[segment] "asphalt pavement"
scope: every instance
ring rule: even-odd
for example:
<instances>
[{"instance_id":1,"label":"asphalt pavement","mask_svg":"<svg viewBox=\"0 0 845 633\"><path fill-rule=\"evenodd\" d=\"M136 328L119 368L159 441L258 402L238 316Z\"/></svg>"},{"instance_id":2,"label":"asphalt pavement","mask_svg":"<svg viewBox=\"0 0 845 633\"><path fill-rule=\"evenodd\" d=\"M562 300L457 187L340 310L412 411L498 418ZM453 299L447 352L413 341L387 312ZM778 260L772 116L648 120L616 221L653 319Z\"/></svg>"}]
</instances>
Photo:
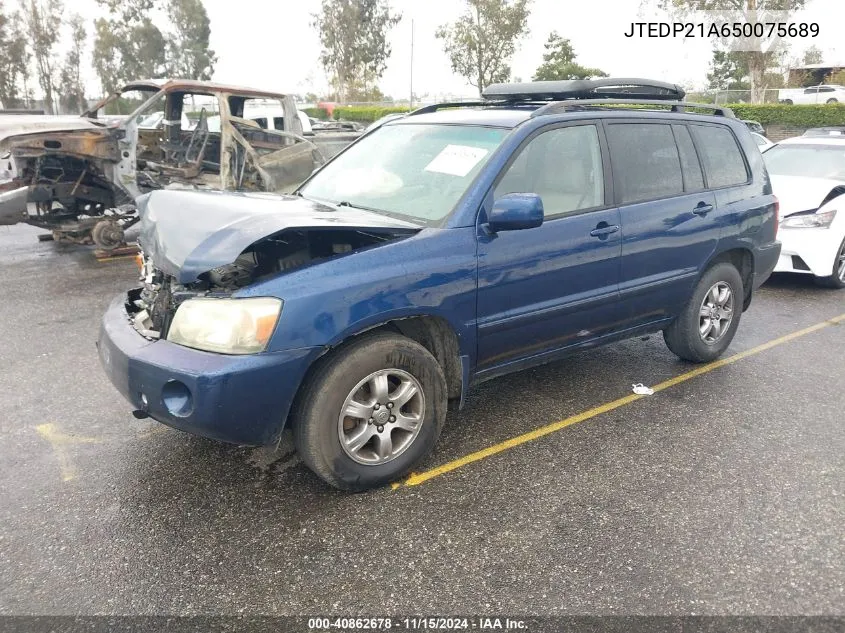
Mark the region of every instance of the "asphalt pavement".
<instances>
[{"instance_id":1,"label":"asphalt pavement","mask_svg":"<svg viewBox=\"0 0 845 633\"><path fill-rule=\"evenodd\" d=\"M659 334L581 353L563 361L484 383L473 390L464 411L450 415L437 449L413 479L395 487L350 496L326 487L299 462L286 437L278 449L239 448L193 437L148 420L138 421L100 369L94 345L100 317L112 297L135 284L136 270L131 258L99 263L90 249L36 241L37 229L19 226L0 229L0 614L424 614L428 613L845 615L845 320L845 293L818 288L802 277L776 278L764 286L745 315L729 353L752 352L698 376L667 350ZM620 403L635 383L668 385L651 396ZM524 435L564 419L572 422L545 434ZM522 436L516 447L501 443ZM476 452L495 446L488 457Z\"/></svg>"}]
</instances>

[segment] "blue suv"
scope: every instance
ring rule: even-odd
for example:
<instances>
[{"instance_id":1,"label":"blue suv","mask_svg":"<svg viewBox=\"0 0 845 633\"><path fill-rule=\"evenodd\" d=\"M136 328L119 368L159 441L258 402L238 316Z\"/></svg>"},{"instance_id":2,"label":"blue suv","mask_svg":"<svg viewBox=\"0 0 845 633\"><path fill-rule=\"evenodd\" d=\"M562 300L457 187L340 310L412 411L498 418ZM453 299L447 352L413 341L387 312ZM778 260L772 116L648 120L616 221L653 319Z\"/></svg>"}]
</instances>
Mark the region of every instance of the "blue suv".
<instances>
[{"instance_id":1,"label":"blue suv","mask_svg":"<svg viewBox=\"0 0 845 633\"><path fill-rule=\"evenodd\" d=\"M291 427L301 459L328 484L358 491L397 480L429 453L438 438L448 409L460 407L471 384L550 361L582 349L660 330L673 353L691 362L711 362L727 349L756 288L766 280L778 260L777 205L760 153L746 126L726 108L685 103L681 87L648 80L605 80L491 85L480 102L429 106L377 127L341 152L290 195L160 190L140 198L143 285L114 300L103 319L98 346L103 368L140 417L150 417L184 431L239 444L262 445L276 441L285 427ZM273 169L285 169L283 154Z\"/></svg>"}]
</instances>

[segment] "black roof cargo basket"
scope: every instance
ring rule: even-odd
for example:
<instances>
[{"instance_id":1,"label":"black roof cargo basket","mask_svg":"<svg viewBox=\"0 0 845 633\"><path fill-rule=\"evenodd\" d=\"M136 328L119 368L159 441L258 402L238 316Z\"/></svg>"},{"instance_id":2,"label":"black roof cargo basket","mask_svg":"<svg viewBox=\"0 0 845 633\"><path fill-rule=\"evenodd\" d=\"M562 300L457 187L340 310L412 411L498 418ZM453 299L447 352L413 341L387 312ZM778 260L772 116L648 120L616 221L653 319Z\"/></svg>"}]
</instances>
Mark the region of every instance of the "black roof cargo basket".
<instances>
[{"instance_id":1,"label":"black roof cargo basket","mask_svg":"<svg viewBox=\"0 0 845 633\"><path fill-rule=\"evenodd\" d=\"M683 88L677 85L654 80L633 78L602 78L590 80L537 81L533 82L492 84L483 90L482 97L486 99L511 102L518 101L558 101L576 99L606 98L664 100L682 101L686 94Z\"/></svg>"}]
</instances>

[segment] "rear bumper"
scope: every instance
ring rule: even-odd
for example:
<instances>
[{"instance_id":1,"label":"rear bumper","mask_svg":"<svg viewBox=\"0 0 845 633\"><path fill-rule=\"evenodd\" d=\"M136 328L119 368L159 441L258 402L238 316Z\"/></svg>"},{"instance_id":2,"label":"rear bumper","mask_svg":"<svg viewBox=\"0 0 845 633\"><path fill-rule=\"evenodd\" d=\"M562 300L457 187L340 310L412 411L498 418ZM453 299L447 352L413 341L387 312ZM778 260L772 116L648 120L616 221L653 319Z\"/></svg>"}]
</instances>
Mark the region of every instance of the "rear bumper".
<instances>
[{"instance_id":1,"label":"rear bumper","mask_svg":"<svg viewBox=\"0 0 845 633\"><path fill-rule=\"evenodd\" d=\"M28 186L0 193L0 225L12 225L26 220L27 205L29 190Z\"/></svg>"},{"instance_id":2,"label":"rear bumper","mask_svg":"<svg viewBox=\"0 0 845 633\"><path fill-rule=\"evenodd\" d=\"M754 254L754 269L753 289L755 290L765 283L775 269L782 249L782 242L776 241L770 244L763 246L757 248Z\"/></svg>"},{"instance_id":3,"label":"rear bumper","mask_svg":"<svg viewBox=\"0 0 845 633\"><path fill-rule=\"evenodd\" d=\"M820 277L826 277L832 274L836 256L843 240L843 230L845 226L836 219L831 228L803 228L781 229L779 234L783 247L774 272L790 272L810 274Z\"/></svg>"},{"instance_id":4,"label":"rear bumper","mask_svg":"<svg viewBox=\"0 0 845 633\"><path fill-rule=\"evenodd\" d=\"M281 433L295 395L309 365L320 352L320 348L306 348L241 356L217 354L195 350L163 340L149 341L136 332L130 324L122 296L114 299L103 318L97 347L102 365L111 381L136 410L141 410L157 421L190 433L235 444L262 445L270 443Z\"/></svg>"}]
</instances>

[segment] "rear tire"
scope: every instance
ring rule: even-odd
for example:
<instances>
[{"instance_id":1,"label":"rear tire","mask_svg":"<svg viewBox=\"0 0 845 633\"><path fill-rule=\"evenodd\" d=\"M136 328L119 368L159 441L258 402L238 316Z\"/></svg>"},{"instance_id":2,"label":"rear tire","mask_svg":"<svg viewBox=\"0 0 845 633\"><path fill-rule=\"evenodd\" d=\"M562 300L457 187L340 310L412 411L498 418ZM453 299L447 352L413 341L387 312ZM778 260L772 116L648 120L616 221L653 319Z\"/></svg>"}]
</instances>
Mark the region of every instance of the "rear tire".
<instances>
[{"instance_id":1,"label":"rear tire","mask_svg":"<svg viewBox=\"0 0 845 633\"><path fill-rule=\"evenodd\" d=\"M736 268L730 263L722 262L714 265L706 271L699 281L689 301L677 317L663 332L665 342L670 350L682 359L698 363L710 362L719 357L729 346L737 330L743 309L744 293L742 278Z\"/></svg>"},{"instance_id":2,"label":"rear tire","mask_svg":"<svg viewBox=\"0 0 845 633\"><path fill-rule=\"evenodd\" d=\"M391 333L364 334L318 361L318 365L298 396L292 414L294 441L300 457L311 470L330 485L345 490L360 491L385 485L402 477L432 450L438 438L446 416L447 392L445 376L440 365L428 350L413 340Z\"/></svg>"},{"instance_id":3,"label":"rear tire","mask_svg":"<svg viewBox=\"0 0 845 633\"><path fill-rule=\"evenodd\" d=\"M787 99L782 102L787 105L792 105L793 103L794 102L790 99Z\"/></svg>"},{"instance_id":4,"label":"rear tire","mask_svg":"<svg viewBox=\"0 0 845 633\"><path fill-rule=\"evenodd\" d=\"M825 277L815 277L815 281L821 286L838 289L845 288L845 239L843 239L836 256L833 266L832 274Z\"/></svg>"}]
</instances>

